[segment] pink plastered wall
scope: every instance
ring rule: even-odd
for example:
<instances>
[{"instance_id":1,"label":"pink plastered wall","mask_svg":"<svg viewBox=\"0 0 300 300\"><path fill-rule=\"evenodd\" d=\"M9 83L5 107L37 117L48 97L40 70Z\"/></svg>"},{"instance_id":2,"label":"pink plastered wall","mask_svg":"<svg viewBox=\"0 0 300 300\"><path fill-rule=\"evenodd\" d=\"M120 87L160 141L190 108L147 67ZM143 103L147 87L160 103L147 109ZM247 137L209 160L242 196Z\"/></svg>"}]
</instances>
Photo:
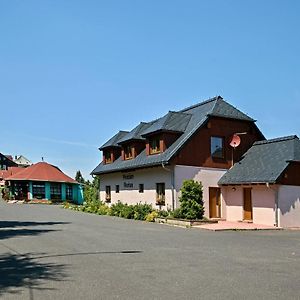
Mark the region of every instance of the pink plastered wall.
<instances>
[{"instance_id":1,"label":"pink plastered wall","mask_svg":"<svg viewBox=\"0 0 300 300\"><path fill-rule=\"evenodd\" d=\"M274 226L275 222L275 191L263 185L261 186L255 185L253 186L246 186L252 188L252 197L253 219L253 223ZM226 220L231 221L241 221L244 219L243 212L243 186L231 186L229 187L222 187L222 194L225 202L226 208Z\"/></svg>"},{"instance_id":2,"label":"pink plastered wall","mask_svg":"<svg viewBox=\"0 0 300 300\"><path fill-rule=\"evenodd\" d=\"M181 165L176 165L174 172L177 203L177 207L180 207L179 198L181 194L180 191L182 184L185 179L192 179L202 183L203 187L203 191L204 211L205 211L204 216L208 218L209 216L209 187L219 187L218 184L219 179L223 176L226 170L222 169L185 166ZM225 205L222 195L221 197L221 217L225 219L226 215Z\"/></svg>"},{"instance_id":3,"label":"pink plastered wall","mask_svg":"<svg viewBox=\"0 0 300 300\"><path fill-rule=\"evenodd\" d=\"M237 187L222 187L221 191L226 207L226 220L231 221L239 221L243 220L243 189L239 187L235 186Z\"/></svg>"},{"instance_id":4,"label":"pink plastered wall","mask_svg":"<svg viewBox=\"0 0 300 300\"><path fill-rule=\"evenodd\" d=\"M290 186L284 185L279 188L278 199L278 203L280 211L280 226L283 227L300 227L300 187L298 186Z\"/></svg>"},{"instance_id":5,"label":"pink plastered wall","mask_svg":"<svg viewBox=\"0 0 300 300\"><path fill-rule=\"evenodd\" d=\"M252 189L252 194L253 216L253 223L274 226L276 225L275 210L275 194L276 196L275 188L273 189L269 188L266 186L254 186Z\"/></svg>"}]
</instances>

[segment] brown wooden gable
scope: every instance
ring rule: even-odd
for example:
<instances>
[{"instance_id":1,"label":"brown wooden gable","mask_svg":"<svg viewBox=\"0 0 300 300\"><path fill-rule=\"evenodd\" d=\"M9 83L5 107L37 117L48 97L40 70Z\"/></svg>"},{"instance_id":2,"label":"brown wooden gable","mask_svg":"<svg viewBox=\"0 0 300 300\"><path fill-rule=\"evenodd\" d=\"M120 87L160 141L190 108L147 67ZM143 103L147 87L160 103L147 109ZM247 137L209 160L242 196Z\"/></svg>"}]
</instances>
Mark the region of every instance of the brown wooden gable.
<instances>
[{"instance_id":1,"label":"brown wooden gable","mask_svg":"<svg viewBox=\"0 0 300 300\"><path fill-rule=\"evenodd\" d=\"M159 132L148 137L147 141L146 142L146 155L151 155L150 152L150 140L154 138L158 139L159 140L160 148L160 153L164 152L164 151L172 145L177 139L180 135L180 133L172 132Z\"/></svg>"},{"instance_id":2,"label":"brown wooden gable","mask_svg":"<svg viewBox=\"0 0 300 300\"><path fill-rule=\"evenodd\" d=\"M129 141L128 143L124 143L122 144L122 148L121 155L123 160L125 160L125 150L124 152L125 147L130 146L132 149L132 158L129 159L133 159L137 156L144 150L146 146L144 141L135 140L133 141Z\"/></svg>"},{"instance_id":3,"label":"brown wooden gable","mask_svg":"<svg viewBox=\"0 0 300 300\"><path fill-rule=\"evenodd\" d=\"M300 162L290 162L288 166L281 176L278 181L278 183L285 185L289 185L300 186Z\"/></svg>"},{"instance_id":4,"label":"brown wooden gable","mask_svg":"<svg viewBox=\"0 0 300 300\"><path fill-rule=\"evenodd\" d=\"M211 117L206 124L206 126L201 127L183 147L172 161L174 164L204 167L229 169L232 165L232 148L229 144L234 133L248 132L244 135L240 135L241 143L234 151L234 162L239 161L242 156L253 144L256 141L264 139L261 133L254 123L252 122L230 119ZM212 158L211 153L211 137L221 137L224 141L224 158Z\"/></svg>"},{"instance_id":5,"label":"brown wooden gable","mask_svg":"<svg viewBox=\"0 0 300 300\"><path fill-rule=\"evenodd\" d=\"M121 148L115 147L110 147L103 150L103 164L112 163L116 160L121 156ZM106 161L105 156L106 158L106 153L110 158L110 162Z\"/></svg>"}]
</instances>

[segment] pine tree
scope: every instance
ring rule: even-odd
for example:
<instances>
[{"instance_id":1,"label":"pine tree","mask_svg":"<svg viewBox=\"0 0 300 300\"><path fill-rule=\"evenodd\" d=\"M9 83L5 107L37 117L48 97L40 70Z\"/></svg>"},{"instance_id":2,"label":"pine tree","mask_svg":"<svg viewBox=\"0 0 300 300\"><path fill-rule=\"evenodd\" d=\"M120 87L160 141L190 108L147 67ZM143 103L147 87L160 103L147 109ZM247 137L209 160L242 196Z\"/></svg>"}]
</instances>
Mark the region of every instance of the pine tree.
<instances>
[{"instance_id":1,"label":"pine tree","mask_svg":"<svg viewBox=\"0 0 300 300\"><path fill-rule=\"evenodd\" d=\"M76 181L82 184L85 184L85 181L79 169L76 173L75 178Z\"/></svg>"}]
</instances>

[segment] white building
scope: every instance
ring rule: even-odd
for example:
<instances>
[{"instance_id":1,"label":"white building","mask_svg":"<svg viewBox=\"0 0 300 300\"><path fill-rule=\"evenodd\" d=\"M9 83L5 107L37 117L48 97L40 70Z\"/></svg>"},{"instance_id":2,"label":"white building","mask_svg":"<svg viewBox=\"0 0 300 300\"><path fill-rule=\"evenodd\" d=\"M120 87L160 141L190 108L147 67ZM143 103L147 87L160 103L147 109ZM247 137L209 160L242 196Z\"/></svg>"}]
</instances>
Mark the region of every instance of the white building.
<instances>
[{"instance_id":1,"label":"white building","mask_svg":"<svg viewBox=\"0 0 300 300\"><path fill-rule=\"evenodd\" d=\"M32 165L33 163L28 159L22 155L17 155L19 156L15 156L14 162L20 167L27 167Z\"/></svg>"},{"instance_id":2,"label":"white building","mask_svg":"<svg viewBox=\"0 0 300 300\"><path fill-rule=\"evenodd\" d=\"M154 121L141 123L131 131L121 131L99 148L103 153L103 160L91 173L100 177L100 199L109 203L115 203L119 201L130 204L134 203L145 202L162 209L176 209L179 205L179 195L183 180L188 179L194 179L202 182L205 211L205 216L212 218L223 218L226 213L226 206L218 182L225 173L252 145L256 141L265 139L255 124L254 120L231 105L219 96L177 112L169 112L162 117ZM229 144L233 135L240 132L248 133L242 136L241 144L234 152Z\"/></svg>"}]
</instances>

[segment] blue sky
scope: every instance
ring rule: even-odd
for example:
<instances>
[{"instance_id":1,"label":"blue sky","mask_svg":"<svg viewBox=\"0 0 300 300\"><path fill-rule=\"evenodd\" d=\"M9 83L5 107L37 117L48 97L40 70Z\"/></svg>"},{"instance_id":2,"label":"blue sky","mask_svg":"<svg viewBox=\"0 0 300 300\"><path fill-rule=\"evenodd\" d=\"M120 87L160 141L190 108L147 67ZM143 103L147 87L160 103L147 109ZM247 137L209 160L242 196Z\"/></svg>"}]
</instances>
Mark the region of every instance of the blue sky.
<instances>
[{"instance_id":1,"label":"blue sky","mask_svg":"<svg viewBox=\"0 0 300 300\"><path fill-rule=\"evenodd\" d=\"M176 110L220 94L224 99L257 120L257 124L267 138L300 133L300 1L253 0L249 1L232 0L180 1L173 0L129 1L56 0L17 1L0 1L0 97L1 111L0 124L1 128L0 151L6 154L22 154L35 162L40 161L43 156L47 162L57 165L72 177L79 168L86 177L99 162L102 156L97 148L119 130L130 130L141 121L149 121L162 115L169 110Z\"/></svg>"}]
</instances>

